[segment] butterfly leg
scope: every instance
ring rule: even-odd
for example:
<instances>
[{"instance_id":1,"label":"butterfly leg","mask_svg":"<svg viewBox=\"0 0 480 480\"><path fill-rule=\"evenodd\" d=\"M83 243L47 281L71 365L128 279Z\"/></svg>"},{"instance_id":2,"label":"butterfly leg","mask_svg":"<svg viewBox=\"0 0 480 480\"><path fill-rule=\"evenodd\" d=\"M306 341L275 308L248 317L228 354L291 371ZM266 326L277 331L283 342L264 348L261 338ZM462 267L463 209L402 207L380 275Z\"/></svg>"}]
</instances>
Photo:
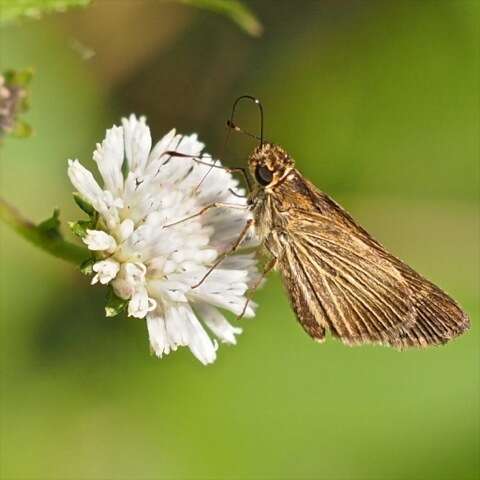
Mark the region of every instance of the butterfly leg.
<instances>
[{"instance_id":1,"label":"butterfly leg","mask_svg":"<svg viewBox=\"0 0 480 480\"><path fill-rule=\"evenodd\" d=\"M240 167L228 167L221 165L216 165L217 160L214 160L212 164L202 160L207 159L212 160L211 156L194 155L184 154L179 152L173 151L167 151L164 155L169 155L170 159L172 157L188 158L199 164L211 167L209 169L201 180L197 188L198 189L206 178L213 168L221 169L231 173L239 173L243 176L249 192L253 191L252 190L252 186L249 178L247 172L246 168Z\"/></svg>"},{"instance_id":2,"label":"butterfly leg","mask_svg":"<svg viewBox=\"0 0 480 480\"><path fill-rule=\"evenodd\" d=\"M237 317L237 320L239 320L243 317L252 298L254 294L268 274L272 269L274 269L277 263L277 257L274 256L270 261L266 264L262 273L254 284L251 288L246 300L243 308L241 312Z\"/></svg>"},{"instance_id":3,"label":"butterfly leg","mask_svg":"<svg viewBox=\"0 0 480 480\"><path fill-rule=\"evenodd\" d=\"M234 253L239 247L243 241L246 237L250 229L254 222L254 219L249 219L243 228L238 237L228 250L224 251L216 260L197 284L193 285L191 288L193 289L199 287L218 265L228 256Z\"/></svg>"},{"instance_id":4,"label":"butterfly leg","mask_svg":"<svg viewBox=\"0 0 480 480\"><path fill-rule=\"evenodd\" d=\"M244 210L250 207L247 205L234 204L219 202L214 202L204 207L196 213L177 221L163 226L162 228L167 228L184 222L200 216L207 212L209 210L213 208L226 208L239 209Z\"/></svg>"}]
</instances>

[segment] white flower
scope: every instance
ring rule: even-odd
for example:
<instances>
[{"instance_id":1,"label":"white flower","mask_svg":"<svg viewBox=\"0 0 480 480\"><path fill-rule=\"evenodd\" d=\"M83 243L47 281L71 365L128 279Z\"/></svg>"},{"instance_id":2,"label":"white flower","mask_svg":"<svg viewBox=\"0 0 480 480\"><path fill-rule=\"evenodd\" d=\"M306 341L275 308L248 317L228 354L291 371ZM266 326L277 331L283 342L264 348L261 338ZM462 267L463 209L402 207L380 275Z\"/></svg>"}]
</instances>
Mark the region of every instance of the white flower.
<instances>
[{"instance_id":1,"label":"white flower","mask_svg":"<svg viewBox=\"0 0 480 480\"><path fill-rule=\"evenodd\" d=\"M104 285L108 283L115 278L120 268L119 263L114 260L108 259L101 261L97 262L92 266L93 270L96 274L93 278L91 282L92 285L98 282Z\"/></svg>"},{"instance_id":2,"label":"white flower","mask_svg":"<svg viewBox=\"0 0 480 480\"><path fill-rule=\"evenodd\" d=\"M117 248L117 244L115 238L101 230L87 230L87 234L84 239L84 241L87 245L90 250L97 251L105 251L109 253L113 253Z\"/></svg>"},{"instance_id":3,"label":"white flower","mask_svg":"<svg viewBox=\"0 0 480 480\"><path fill-rule=\"evenodd\" d=\"M245 200L239 196L245 192L237 188L238 183L226 170L209 167L213 160L204 154L201 161L210 165L203 165L190 158L173 156L166 153L173 151L188 155L200 156L204 146L195 135L183 136L171 131L151 149L151 135L143 117L138 119L133 115L108 131L102 143L98 144L93 156L103 181L103 188L98 184L93 175L76 160L69 160L68 175L82 198L98 212L98 220L92 229L87 230L83 240L95 256L93 283L110 284L117 296L128 301L128 316L146 319L151 347L159 358L180 346L188 346L194 355L205 365L216 359L217 342L208 336L205 326L223 343L235 344L241 329L230 324L218 309L224 309L239 315L246 304L246 292L257 276L254 255L242 253L228 256L197 286L215 260L233 244L250 218L249 209L212 208L202 215L183 221L214 201L245 206ZM244 314L248 317L254 316L254 304L250 302Z\"/></svg>"}]
</instances>

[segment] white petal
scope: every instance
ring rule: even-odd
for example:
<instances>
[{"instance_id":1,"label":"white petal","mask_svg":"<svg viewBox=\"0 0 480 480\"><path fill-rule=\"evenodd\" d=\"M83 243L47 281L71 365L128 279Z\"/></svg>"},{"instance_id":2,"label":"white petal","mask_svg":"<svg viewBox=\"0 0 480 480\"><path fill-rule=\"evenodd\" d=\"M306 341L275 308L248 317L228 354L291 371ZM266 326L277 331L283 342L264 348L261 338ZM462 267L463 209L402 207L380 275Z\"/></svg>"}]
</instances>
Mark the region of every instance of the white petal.
<instances>
[{"instance_id":1,"label":"white petal","mask_svg":"<svg viewBox=\"0 0 480 480\"><path fill-rule=\"evenodd\" d=\"M139 288L133 295L129 302L128 307L128 315L138 318L144 318L148 313L156 308L157 304L155 300L149 297L145 288Z\"/></svg>"},{"instance_id":2,"label":"white petal","mask_svg":"<svg viewBox=\"0 0 480 480\"><path fill-rule=\"evenodd\" d=\"M197 303L195 308L203 321L218 338L225 343L236 344L236 340L235 335L238 335L242 333L242 329L238 327L235 327L229 323L223 315L215 308L205 303Z\"/></svg>"},{"instance_id":3,"label":"white petal","mask_svg":"<svg viewBox=\"0 0 480 480\"><path fill-rule=\"evenodd\" d=\"M106 251L112 254L115 249L117 245L115 239L110 235L103 231L99 230L93 230L87 229L87 235L83 239L84 243L86 243L89 249L95 251Z\"/></svg>"},{"instance_id":4,"label":"white petal","mask_svg":"<svg viewBox=\"0 0 480 480\"><path fill-rule=\"evenodd\" d=\"M122 120L124 131L125 152L130 171L143 171L146 165L152 142L151 137L150 130L145 122L145 117L141 117L138 119L132 114L128 119L124 118Z\"/></svg>"},{"instance_id":5,"label":"white petal","mask_svg":"<svg viewBox=\"0 0 480 480\"><path fill-rule=\"evenodd\" d=\"M176 150L177 151L187 155L200 155L205 145L198 141L198 137L197 134L192 134L188 136L183 136Z\"/></svg>"},{"instance_id":6,"label":"white petal","mask_svg":"<svg viewBox=\"0 0 480 480\"><path fill-rule=\"evenodd\" d=\"M115 278L120 268L119 264L116 261L109 259L97 262L93 265L93 271L97 273L93 278L91 283L94 284L98 282L102 284L107 284Z\"/></svg>"},{"instance_id":7,"label":"white petal","mask_svg":"<svg viewBox=\"0 0 480 480\"><path fill-rule=\"evenodd\" d=\"M133 232L135 227L134 222L130 219L126 219L120 224L118 234L121 240L123 241L129 238L130 236Z\"/></svg>"},{"instance_id":8,"label":"white petal","mask_svg":"<svg viewBox=\"0 0 480 480\"><path fill-rule=\"evenodd\" d=\"M99 170L104 180L106 188L116 195L120 193L123 187L123 176L121 171L124 154L123 131L122 127L114 126L106 132L106 136L101 145L97 143L97 148L93 154L93 158L96 162Z\"/></svg>"},{"instance_id":9,"label":"white petal","mask_svg":"<svg viewBox=\"0 0 480 480\"><path fill-rule=\"evenodd\" d=\"M161 140L156 143L149 156L149 164L150 164L158 159L168 150L173 139L176 133L175 129L171 129L167 134L163 136Z\"/></svg>"},{"instance_id":10,"label":"white petal","mask_svg":"<svg viewBox=\"0 0 480 480\"><path fill-rule=\"evenodd\" d=\"M145 276L147 269L143 263L139 262L129 262L124 264L124 267L126 276L130 278L133 283L144 283Z\"/></svg>"},{"instance_id":11,"label":"white petal","mask_svg":"<svg viewBox=\"0 0 480 480\"><path fill-rule=\"evenodd\" d=\"M187 302L188 300L184 293L183 294L181 290L167 290L165 293L172 302Z\"/></svg>"},{"instance_id":12,"label":"white petal","mask_svg":"<svg viewBox=\"0 0 480 480\"><path fill-rule=\"evenodd\" d=\"M78 160L68 160L68 175L72 183L76 189L82 196L86 200L93 205L103 201L103 191L98 184L90 171L85 168Z\"/></svg>"},{"instance_id":13,"label":"white petal","mask_svg":"<svg viewBox=\"0 0 480 480\"><path fill-rule=\"evenodd\" d=\"M139 288L144 286L144 280L146 268L134 263L127 262L120 265L120 270L115 279L113 280L112 285L116 294L121 298L126 299L130 299Z\"/></svg>"},{"instance_id":14,"label":"white petal","mask_svg":"<svg viewBox=\"0 0 480 480\"><path fill-rule=\"evenodd\" d=\"M246 300L245 294L248 288L246 281L248 280L248 271L242 270L229 270L221 268L216 268L211 273L198 287L189 291L187 297L193 301L207 303L232 312L237 315L241 314L245 306ZM245 318L254 316L255 303L250 301L244 313ZM202 273L190 272L191 286L203 278Z\"/></svg>"},{"instance_id":15,"label":"white petal","mask_svg":"<svg viewBox=\"0 0 480 480\"><path fill-rule=\"evenodd\" d=\"M118 276L112 281L112 286L116 295L121 298L127 300L131 298L135 291L136 286L134 285L124 277Z\"/></svg>"},{"instance_id":16,"label":"white petal","mask_svg":"<svg viewBox=\"0 0 480 480\"><path fill-rule=\"evenodd\" d=\"M165 316L165 326L168 337L172 345L174 345L176 350L176 346L184 346L188 345L189 339L189 334L186 320L182 310L179 306L173 305L166 309Z\"/></svg>"},{"instance_id":17,"label":"white petal","mask_svg":"<svg viewBox=\"0 0 480 480\"><path fill-rule=\"evenodd\" d=\"M215 362L216 356L216 352L218 345L212 341L204 329L188 304L178 307L183 310L188 330L188 347L197 359L201 361L205 365Z\"/></svg>"},{"instance_id":18,"label":"white petal","mask_svg":"<svg viewBox=\"0 0 480 480\"><path fill-rule=\"evenodd\" d=\"M248 272L247 283L250 288L257 283L259 278L260 274L257 268L257 261L255 253L250 253L248 254L240 254L232 255L226 258L222 263L222 269L241 270L245 270ZM258 287L260 289L264 282L262 282Z\"/></svg>"},{"instance_id":19,"label":"white petal","mask_svg":"<svg viewBox=\"0 0 480 480\"><path fill-rule=\"evenodd\" d=\"M170 351L175 350L176 346L171 344L166 331L164 318L159 315L149 314L147 317L147 326L149 337L150 344L153 350L157 356L161 358L164 354L166 355L170 353Z\"/></svg>"},{"instance_id":20,"label":"white petal","mask_svg":"<svg viewBox=\"0 0 480 480\"><path fill-rule=\"evenodd\" d=\"M109 228L113 228L118 220L118 213L117 209L118 199L114 199L111 192L102 190L94 178L91 172L84 167L76 159L75 161L69 160L68 174L72 183L84 199L86 200L101 214Z\"/></svg>"},{"instance_id":21,"label":"white petal","mask_svg":"<svg viewBox=\"0 0 480 480\"><path fill-rule=\"evenodd\" d=\"M206 365L213 362L216 358L216 346L211 340L203 328L188 304L179 304L169 308L166 313L165 322L166 331L171 343L175 345L187 345L196 358Z\"/></svg>"}]
</instances>

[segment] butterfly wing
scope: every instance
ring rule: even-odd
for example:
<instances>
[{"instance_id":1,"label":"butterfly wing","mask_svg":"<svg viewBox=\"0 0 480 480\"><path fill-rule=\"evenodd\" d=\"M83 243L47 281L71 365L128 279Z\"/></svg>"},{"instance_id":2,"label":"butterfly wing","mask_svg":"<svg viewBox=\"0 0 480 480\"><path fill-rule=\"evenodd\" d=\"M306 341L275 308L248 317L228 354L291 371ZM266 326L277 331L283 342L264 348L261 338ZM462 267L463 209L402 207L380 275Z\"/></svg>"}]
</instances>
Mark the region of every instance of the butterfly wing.
<instances>
[{"instance_id":1,"label":"butterfly wing","mask_svg":"<svg viewBox=\"0 0 480 480\"><path fill-rule=\"evenodd\" d=\"M469 329L470 323L467 315L456 302L438 287L423 277L398 259L394 258L393 262L407 282L412 293L412 300L416 311L415 324L400 327L398 343L394 345L400 348L415 346L423 346L443 344Z\"/></svg>"},{"instance_id":2,"label":"butterfly wing","mask_svg":"<svg viewBox=\"0 0 480 480\"><path fill-rule=\"evenodd\" d=\"M468 318L458 305L445 293L388 252L361 227L337 204L294 171L287 180L272 192L272 208L279 253L278 264L290 297L292 305L303 327L314 338L323 339L326 329L347 344L380 343L400 348L444 343L468 329L469 323Z\"/></svg>"},{"instance_id":3,"label":"butterfly wing","mask_svg":"<svg viewBox=\"0 0 480 480\"><path fill-rule=\"evenodd\" d=\"M312 294L312 289L309 284L309 280L300 262L293 260L293 248L286 243L282 249L284 253L277 260L277 264L282 276L283 284L287 291L291 305L299 322L306 332L315 340L321 343L325 340L326 328L328 327L328 323L323 311L321 305Z\"/></svg>"},{"instance_id":4,"label":"butterfly wing","mask_svg":"<svg viewBox=\"0 0 480 480\"><path fill-rule=\"evenodd\" d=\"M413 305L410 300L411 294L406 283L399 273L390 263L379 257L373 249L338 226L329 222L324 216L314 213L292 219L286 236L285 247L279 261L279 267L296 311L301 313L299 319L307 332L313 333L311 317L324 329L326 328L345 343L352 345L364 343L389 343L389 339L397 339L402 326L413 325L415 313ZM308 307L310 315L306 317L304 305Z\"/></svg>"}]
</instances>

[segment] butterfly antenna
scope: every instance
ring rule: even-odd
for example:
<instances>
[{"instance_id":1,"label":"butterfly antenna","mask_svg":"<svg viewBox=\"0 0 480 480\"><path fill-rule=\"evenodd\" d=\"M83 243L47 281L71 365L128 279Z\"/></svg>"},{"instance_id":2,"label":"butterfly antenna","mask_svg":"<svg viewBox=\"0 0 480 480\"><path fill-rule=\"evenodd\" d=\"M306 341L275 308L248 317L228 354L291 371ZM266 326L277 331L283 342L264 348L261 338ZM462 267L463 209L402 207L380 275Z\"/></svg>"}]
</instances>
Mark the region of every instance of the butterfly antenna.
<instances>
[{"instance_id":1,"label":"butterfly antenna","mask_svg":"<svg viewBox=\"0 0 480 480\"><path fill-rule=\"evenodd\" d=\"M227 121L227 126L232 129L239 132L243 133L260 141L260 146L264 145L263 144L264 118L263 107L260 101L256 98L252 96L248 95L242 95L236 99L233 105L232 110L231 116L229 121ZM237 105L242 99L247 99L254 102L258 106L260 115L260 137L257 136L244 131L239 127L234 124L234 117Z\"/></svg>"}]
</instances>

